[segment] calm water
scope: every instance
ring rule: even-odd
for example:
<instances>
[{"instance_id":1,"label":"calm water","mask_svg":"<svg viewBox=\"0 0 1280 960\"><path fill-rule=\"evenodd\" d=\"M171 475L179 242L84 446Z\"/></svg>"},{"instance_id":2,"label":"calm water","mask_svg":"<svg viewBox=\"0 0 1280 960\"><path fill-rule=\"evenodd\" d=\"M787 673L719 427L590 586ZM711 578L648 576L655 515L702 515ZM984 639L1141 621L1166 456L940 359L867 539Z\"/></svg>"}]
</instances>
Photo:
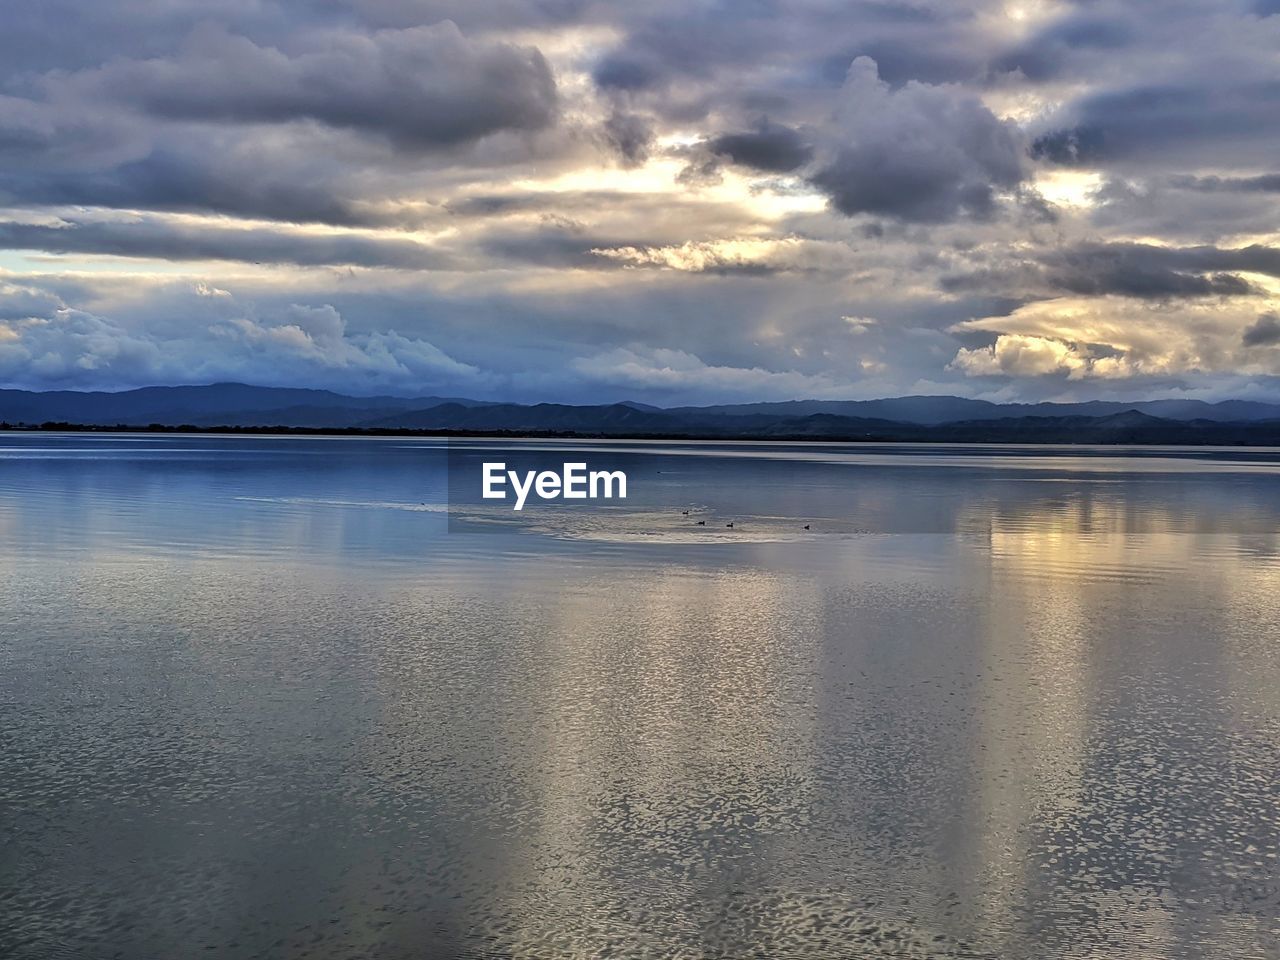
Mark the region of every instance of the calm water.
<instances>
[{"instance_id":1,"label":"calm water","mask_svg":"<svg viewBox=\"0 0 1280 960\"><path fill-rule=\"evenodd\" d=\"M449 459L440 441L0 434L0 955L7 958L702 957L1280 957L1280 452L628 444L522 444L521 455L599 461L628 470L632 496L625 504L537 508L523 516L467 503L446 514L446 474L490 453L473 443Z\"/></svg>"}]
</instances>

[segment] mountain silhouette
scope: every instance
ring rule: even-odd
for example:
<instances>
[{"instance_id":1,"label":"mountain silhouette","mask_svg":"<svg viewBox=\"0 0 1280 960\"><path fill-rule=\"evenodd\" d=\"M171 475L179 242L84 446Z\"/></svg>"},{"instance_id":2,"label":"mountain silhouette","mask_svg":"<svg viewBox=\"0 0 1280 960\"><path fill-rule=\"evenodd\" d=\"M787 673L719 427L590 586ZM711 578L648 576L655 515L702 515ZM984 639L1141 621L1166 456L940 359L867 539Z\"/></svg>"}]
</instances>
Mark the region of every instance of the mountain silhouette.
<instances>
[{"instance_id":1,"label":"mountain silhouette","mask_svg":"<svg viewBox=\"0 0 1280 960\"><path fill-rule=\"evenodd\" d=\"M920 396L852 401L806 400L665 408L629 401L605 404L499 403L452 397L349 396L331 391L222 383L205 386L150 387L114 393L102 392L0 390L0 420L12 427L69 426L79 427L285 429L602 436L932 442L1201 444L1280 444L1280 405L1254 401L1155 400L1127 404L1109 401L1070 403L1001 404L949 396Z\"/></svg>"}]
</instances>

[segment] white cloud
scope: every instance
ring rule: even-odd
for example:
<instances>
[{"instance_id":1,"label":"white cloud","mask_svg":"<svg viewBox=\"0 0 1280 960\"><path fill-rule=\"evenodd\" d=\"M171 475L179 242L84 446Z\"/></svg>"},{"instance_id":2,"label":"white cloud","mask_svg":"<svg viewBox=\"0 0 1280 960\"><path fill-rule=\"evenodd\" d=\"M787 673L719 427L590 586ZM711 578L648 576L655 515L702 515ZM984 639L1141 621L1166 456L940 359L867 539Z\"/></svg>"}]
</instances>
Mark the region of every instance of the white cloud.
<instances>
[{"instance_id":1,"label":"white cloud","mask_svg":"<svg viewBox=\"0 0 1280 960\"><path fill-rule=\"evenodd\" d=\"M826 376L815 376L793 371L777 371L756 367L749 368L708 364L696 355L679 350L633 346L575 359L572 363L573 369L591 381L616 387L669 391L690 391L715 395L757 399L831 395L847 391L847 384Z\"/></svg>"},{"instance_id":2,"label":"white cloud","mask_svg":"<svg viewBox=\"0 0 1280 960\"><path fill-rule=\"evenodd\" d=\"M223 316L208 325L187 327L181 332L128 328L116 320L66 306L48 294L33 303L45 313L0 321L0 382L25 387L124 387L157 382L206 382L229 380L286 385L301 383L355 390L390 389L427 392L443 386L485 388L492 378L477 367L459 362L426 340L403 336L393 331L352 334L340 313L331 305L291 305L262 315L226 294L199 287L192 289L192 298L215 301ZM0 285L0 314L13 314L12 304L31 299L31 292Z\"/></svg>"},{"instance_id":3,"label":"white cloud","mask_svg":"<svg viewBox=\"0 0 1280 960\"><path fill-rule=\"evenodd\" d=\"M1276 374L1275 357L1248 349L1242 333L1257 319L1260 304L1253 300L1170 304L1117 297L1063 298L1031 303L1009 314L968 321L951 327L953 333L987 332L997 334L990 346L960 349L948 367L969 376L999 376L1022 378L1056 375L1070 380L1174 377L1247 371L1258 374Z\"/></svg>"},{"instance_id":4,"label":"white cloud","mask_svg":"<svg viewBox=\"0 0 1280 960\"><path fill-rule=\"evenodd\" d=\"M912 81L895 90L880 78L876 61L862 55L852 60L837 104L834 121L825 132L813 183L829 196L834 208L848 215L867 213L917 222L947 222L966 214L985 218L993 212L995 194L1014 190L1028 173L1019 127L997 118L973 93L955 84L937 85Z\"/></svg>"},{"instance_id":5,"label":"white cloud","mask_svg":"<svg viewBox=\"0 0 1280 960\"><path fill-rule=\"evenodd\" d=\"M597 256L632 266L652 266L693 273L787 269L796 266L795 254L802 242L794 238L769 239L751 238L737 238L707 241L690 241L677 245L636 247L594 248L590 252Z\"/></svg>"},{"instance_id":6,"label":"white cloud","mask_svg":"<svg viewBox=\"0 0 1280 960\"><path fill-rule=\"evenodd\" d=\"M1141 22L1111 2L1089 11L1041 2L1015 22L1007 4L756 3L746 17L718 4L396 0L314 3L7 0L0 55L0 378L30 386L109 386L236 379L361 391L437 389L516 400L704 399L982 392L1008 399L1168 390L1232 376L1275 391L1280 350L1245 332L1280 305L1275 172L1275 18L1257 15L1268 3L1175 5ZM680 177L709 160L708 177ZM606 140L638 162L626 168Z\"/></svg>"},{"instance_id":7,"label":"white cloud","mask_svg":"<svg viewBox=\"0 0 1280 960\"><path fill-rule=\"evenodd\" d=\"M876 326L879 322L876 318L850 315L845 315L840 318L849 326L850 331L855 334L863 334L868 332L871 328Z\"/></svg>"},{"instance_id":8,"label":"white cloud","mask_svg":"<svg viewBox=\"0 0 1280 960\"><path fill-rule=\"evenodd\" d=\"M964 372L967 376L987 376L1000 375L1020 377L1038 376L1065 372L1072 380L1087 375L1092 359L1087 352L1063 341L1040 337L1013 334L999 336L991 346L973 349L961 348L949 368Z\"/></svg>"}]
</instances>

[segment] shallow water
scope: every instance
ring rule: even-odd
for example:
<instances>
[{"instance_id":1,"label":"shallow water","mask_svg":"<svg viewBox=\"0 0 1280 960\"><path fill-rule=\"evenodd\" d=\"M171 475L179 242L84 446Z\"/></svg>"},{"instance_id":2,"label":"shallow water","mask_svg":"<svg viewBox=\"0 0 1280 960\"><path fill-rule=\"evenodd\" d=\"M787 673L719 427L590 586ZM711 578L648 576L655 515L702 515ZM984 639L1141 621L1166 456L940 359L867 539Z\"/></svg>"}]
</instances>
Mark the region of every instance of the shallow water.
<instances>
[{"instance_id":1,"label":"shallow water","mask_svg":"<svg viewBox=\"0 0 1280 960\"><path fill-rule=\"evenodd\" d=\"M666 956L695 957L1280 957L1280 451L621 443L456 444L450 458L442 441L0 434L0 956L22 958ZM550 462L585 458L629 471L625 503L539 505L522 512L448 496L450 472L510 450Z\"/></svg>"}]
</instances>

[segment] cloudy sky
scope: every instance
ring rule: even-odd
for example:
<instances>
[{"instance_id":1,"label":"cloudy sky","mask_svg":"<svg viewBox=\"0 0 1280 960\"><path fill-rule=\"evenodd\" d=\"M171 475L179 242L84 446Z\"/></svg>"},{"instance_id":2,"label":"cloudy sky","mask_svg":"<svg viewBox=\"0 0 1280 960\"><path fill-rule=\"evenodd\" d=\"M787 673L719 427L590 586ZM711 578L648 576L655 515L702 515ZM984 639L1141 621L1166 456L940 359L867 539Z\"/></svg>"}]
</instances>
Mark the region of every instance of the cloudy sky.
<instances>
[{"instance_id":1,"label":"cloudy sky","mask_svg":"<svg viewBox=\"0 0 1280 960\"><path fill-rule=\"evenodd\" d=\"M683 402L950 393L994 399L1280 396L1280 0L1007 0L647 0L643 3L543 0L5 0L0 36L0 384L80 389L223 381L526 400Z\"/></svg>"}]
</instances>

